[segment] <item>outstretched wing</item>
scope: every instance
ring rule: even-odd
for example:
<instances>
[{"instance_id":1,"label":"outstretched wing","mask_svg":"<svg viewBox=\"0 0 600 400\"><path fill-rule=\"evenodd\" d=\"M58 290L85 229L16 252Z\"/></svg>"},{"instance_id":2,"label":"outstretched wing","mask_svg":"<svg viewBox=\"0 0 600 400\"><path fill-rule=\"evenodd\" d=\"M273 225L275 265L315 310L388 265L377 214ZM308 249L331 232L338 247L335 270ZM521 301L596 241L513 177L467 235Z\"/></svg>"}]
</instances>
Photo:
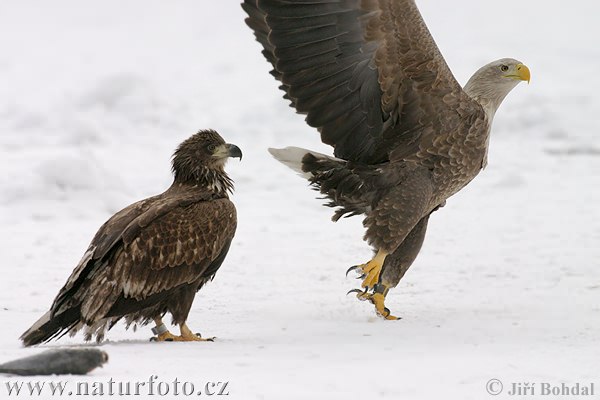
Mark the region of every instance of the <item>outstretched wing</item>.
<instances>
[{"instance_id":1,"label":"outstretched wing","mask_svg":"<svg viewBox=\"0 0 600 400\"><path fill-rule=\"evenodd\" d=\"M307 123L319 129L323 143L334 146L335 155L346 160L375 163L417 152L426 135L438 132L442 124L458 124L461 117L457 111L457 103L469 113L479 113L482 109L466 95L453 76L429 32L413 0L245 0L242 6L249 16L246 21L263 47L263 53L274 68L272 74L282 82L281 88L298 112L307 115Z\"/></svg>"}]
</instances>

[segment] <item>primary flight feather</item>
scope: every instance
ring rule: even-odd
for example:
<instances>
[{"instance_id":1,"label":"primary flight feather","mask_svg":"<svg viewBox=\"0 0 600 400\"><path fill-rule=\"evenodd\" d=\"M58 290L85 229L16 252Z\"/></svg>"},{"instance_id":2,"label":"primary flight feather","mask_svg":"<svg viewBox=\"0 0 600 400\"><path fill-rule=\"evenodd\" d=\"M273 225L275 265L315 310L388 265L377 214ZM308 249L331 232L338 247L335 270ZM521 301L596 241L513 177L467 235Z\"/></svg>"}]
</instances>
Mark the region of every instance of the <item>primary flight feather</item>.
<instances>
[{"instance_id":1,"label":"primary flight feather","mask_svg":"<svg viewBox=\"0 0 600 400\"><path fill-rule=\"evenodd\" d=\"M367 263L351 268L359 272L363 281L361 290L356 290L359 299L372 301L378 314L388 319L396 319L384 305L384 300L390 288L395 287L420 251L430 214L444 205L447 199L468 184L486 164L490 129L495 112L506 95L521 81L530 81L530 70L519 61L508 58L497 60L479 69L463 88L456 81L428 30L413 0L245 0L242 6L248 15L246 21L263 48L263 54L273 67L272 75L279 80L287 98L300 114L305 114L307 123L320 131L322 141L334 147L335 158L300 148L269 149L275 157L304 176L329 199L328 206L337 207L333 220L343 216L364 215L365 238L375 251L375 257Z\"/></svg>"}]
</instances>

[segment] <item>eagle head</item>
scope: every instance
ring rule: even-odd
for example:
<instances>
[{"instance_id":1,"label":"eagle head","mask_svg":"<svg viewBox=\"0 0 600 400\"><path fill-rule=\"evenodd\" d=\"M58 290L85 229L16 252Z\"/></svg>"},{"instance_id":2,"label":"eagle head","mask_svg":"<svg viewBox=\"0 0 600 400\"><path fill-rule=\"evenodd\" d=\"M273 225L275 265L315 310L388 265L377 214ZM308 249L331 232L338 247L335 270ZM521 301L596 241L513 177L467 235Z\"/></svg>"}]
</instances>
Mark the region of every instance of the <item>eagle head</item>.
<instances>
[{"instance_id":1,"label":"eagle head","mask_svg":"<svg viewBox=\"0 0 600 400\"><path fill-rule=\"evenodd\" d=\"M204 180L209 176L220 173L224 174L224 165L229 157L233 157L242 158L242 153L239 147L225 142L223 138L215 131L210 129L200 131L184 141L178 146L174 153L172 161L172 168L176 181L183 182L197 183Z\"/></svg>"},{"instance_id":2,"label":"eagle head","mask_svg":"<svg viewBox=\"0 0 600 400\"><path fill-rule=\"evenodd\" d=\"M528 67L519 61L511 58L504 58L492 62L480 68L470 79L464 87L465 92L472 98L479 102L483 107L490 120L493 116L507 94L522 81L530 82L530 71Z\"/></svg>"}]
</instances>

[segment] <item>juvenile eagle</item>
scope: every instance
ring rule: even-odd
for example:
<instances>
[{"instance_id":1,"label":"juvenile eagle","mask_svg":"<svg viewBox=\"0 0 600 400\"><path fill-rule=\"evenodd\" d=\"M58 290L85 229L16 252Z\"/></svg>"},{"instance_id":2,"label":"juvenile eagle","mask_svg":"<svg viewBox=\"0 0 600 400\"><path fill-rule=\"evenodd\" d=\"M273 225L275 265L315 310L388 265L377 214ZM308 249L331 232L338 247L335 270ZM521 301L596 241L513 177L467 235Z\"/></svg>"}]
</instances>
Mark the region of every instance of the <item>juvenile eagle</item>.
<instances>
[{"instance_id":1,"label":"juvenile eagle","mask_svg":"<svg viewBox=\"0 0 600 400\"><path fill-rule=\"evenodd\" d=\"M420 251L430 214L471 181L486 164L490 128L495 112L506 95L521 81L530 81L530 71L521 62L508 58L497 60L479 69L462 89L452 74L429 32L413 0L245 0L242 6L248 15L246 22L263 48L263 54L273 67L272 75L282 83L280 87L299 113L307 115L306 122L320 131L322 141L334 147L334 157L299 148L269 149L275 157L307 178L311 184L329 199L329 206L338 208L333 217L334 222L342 216L364 215L365 239L374 249L375 257L366 263L349 269L359 272L363 289L353 290L359 299L372 301L379 315L387 319L396 319L383 304L389 289L396 286Z\"/></svg>"},{"instance_id":2,"label":"juvenile eagle","mask_svg":"<svg viewBox=\"0 0 600 400\"><path fill-rule=\"evenodd\" d=\"M174 183L163 193L137 202L116 213L99 229L80 262L56 297L49 311L20 337L25 346L34 345L67 333L74 334L83 327L86 341L95 336L97 341L101 341L106 331L124 317L128 327L133 323L144 325L153 320L157 324L153 331L157 336L155 340L196 341L206 340L193 333L185 323L196 293L206 283L211 280L225 259L235 232L237 223L236 210L228 195L233 189L233 183L223 168L228 157L243 157L238 146L225 143L221 136L213 130L202 130L181 143L175 151L172 161ZM166 312L171 313L173 320L180 328L180 336L171 335L161 320Z\"/></svg>"}]
</instances>

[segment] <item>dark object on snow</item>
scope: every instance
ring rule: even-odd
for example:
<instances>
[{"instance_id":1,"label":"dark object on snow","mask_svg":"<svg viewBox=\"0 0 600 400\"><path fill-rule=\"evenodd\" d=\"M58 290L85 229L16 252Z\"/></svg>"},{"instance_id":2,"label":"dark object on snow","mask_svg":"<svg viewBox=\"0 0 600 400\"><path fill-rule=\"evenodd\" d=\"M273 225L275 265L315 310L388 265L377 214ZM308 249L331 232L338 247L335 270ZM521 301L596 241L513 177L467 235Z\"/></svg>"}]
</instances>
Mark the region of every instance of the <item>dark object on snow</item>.
<instances>
[{"instance_id":1,"label":"dark object on snow","mask_svg":"<svg viewBox=\"0 0 600 400\"><path fill-rule=\"evenodd\" d=\"M96 349L86 348L84 349L65 349L51 350L35 355L11 361L0 365L0 373L25 376L40 375L63 375L67 374L78 375L85 375L96 368L101 366L108 361L108 356L106 352Z\"/></svg>"},{"instance_id":2,"label":"dark object on snow","mask_svg":"<svg viewBox=\"0 0 600 400\"><path fill-rule=\"evenodd\" d=\"M84 329L86 341L95 336L97 341L101 341L105 333L121 319L125 319L127 325L155 322L158 340L205 341L193 333L185 324L196 292L212 279L224 260L234 235L237 223L236 210L228 195L233 189L233 183L224 170L227 158L243 156L238 146L226 143L215 130L202 130L181 143L175 152L172 161L174 181L170 188L161 194L137 202L116 213L100 228L82 259L58 294L49 310L20 337L26 347ZM174 323L180 326L181 336L175 336L168 331L161 319L166 312L172 313Z\"/></svg>"}]
</instances>

